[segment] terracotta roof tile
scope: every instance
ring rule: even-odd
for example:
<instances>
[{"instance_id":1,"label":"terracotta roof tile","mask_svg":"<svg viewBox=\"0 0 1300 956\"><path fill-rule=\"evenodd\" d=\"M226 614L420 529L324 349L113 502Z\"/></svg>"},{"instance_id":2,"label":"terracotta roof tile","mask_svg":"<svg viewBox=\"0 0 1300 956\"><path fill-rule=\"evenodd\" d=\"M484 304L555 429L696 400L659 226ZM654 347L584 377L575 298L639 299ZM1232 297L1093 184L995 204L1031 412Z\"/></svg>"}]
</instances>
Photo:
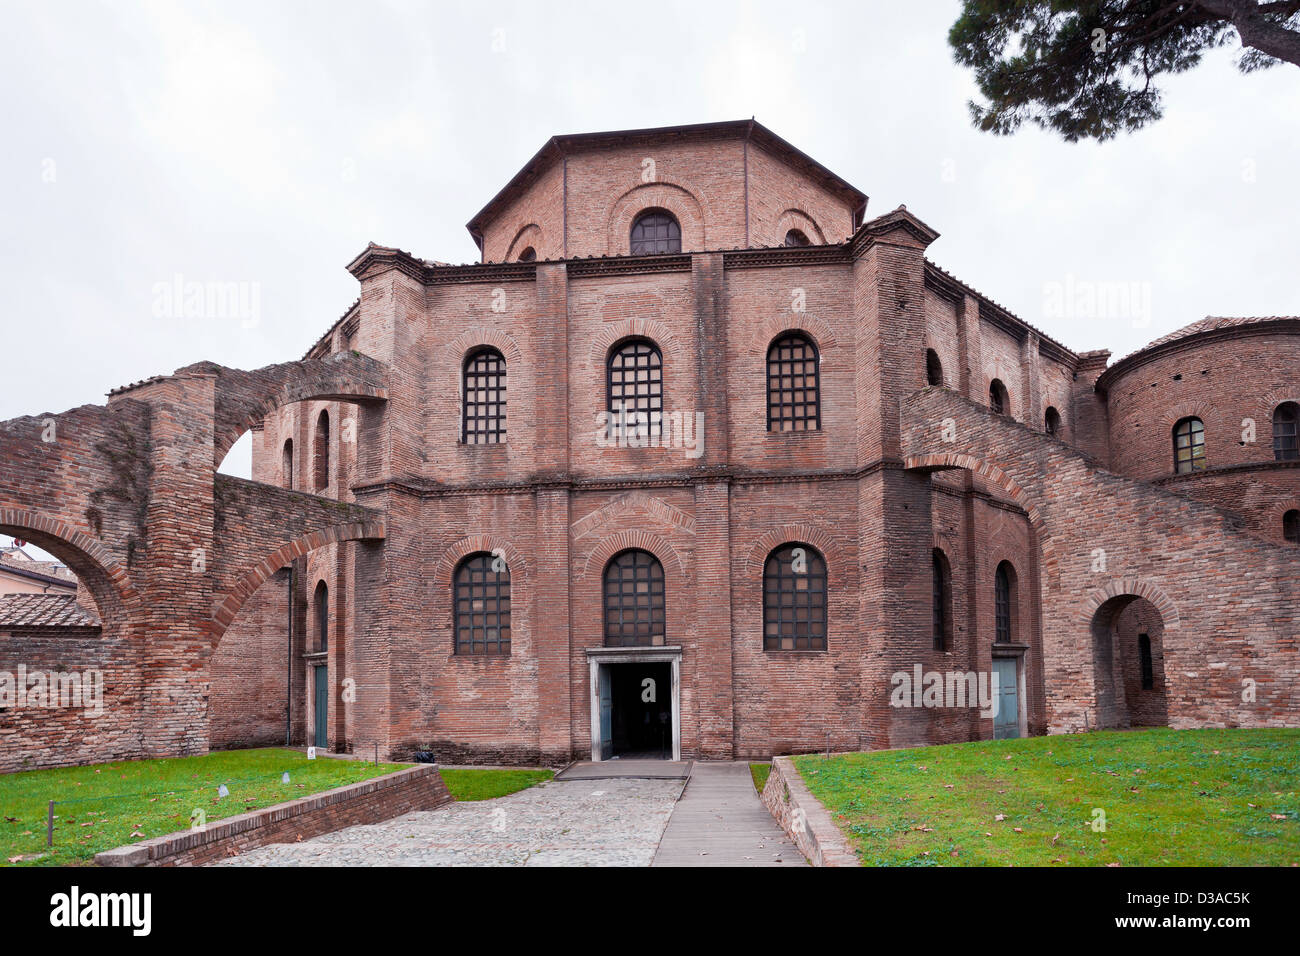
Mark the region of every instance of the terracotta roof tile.
<instances>
[{"instance_id":1,"label":"terracotta roof tile","mask_svg":"<svg viewBox=\"0 0 1300 956\"><path fill-rule=\"evenodd\" d=\"M0 595L0 628L57 628L66 627L87 628L100 627L100 622L95 615L77 603L73 595L23 594Z\"/></svg>"}]
</instances>

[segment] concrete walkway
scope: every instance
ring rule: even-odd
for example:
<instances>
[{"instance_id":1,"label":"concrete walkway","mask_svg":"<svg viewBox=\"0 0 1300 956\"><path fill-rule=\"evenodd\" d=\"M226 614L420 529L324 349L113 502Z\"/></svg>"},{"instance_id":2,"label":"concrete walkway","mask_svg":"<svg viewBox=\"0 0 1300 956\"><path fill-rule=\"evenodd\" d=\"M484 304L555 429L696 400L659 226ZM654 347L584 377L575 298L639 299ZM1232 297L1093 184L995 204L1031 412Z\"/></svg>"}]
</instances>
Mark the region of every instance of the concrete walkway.
<instances>
[{"instance_id":1,"label":"concrete walkway","mask_svg":"<svg viewBox=\"0 0 1300 956\"><path fill-rule=\"evenodd\" d=\"M759 800L747 762L697 762L693 765L686 789L676 804L653 859L652 866L757 866L802 865L807 862Z\"/></svg>"}]
</instances>

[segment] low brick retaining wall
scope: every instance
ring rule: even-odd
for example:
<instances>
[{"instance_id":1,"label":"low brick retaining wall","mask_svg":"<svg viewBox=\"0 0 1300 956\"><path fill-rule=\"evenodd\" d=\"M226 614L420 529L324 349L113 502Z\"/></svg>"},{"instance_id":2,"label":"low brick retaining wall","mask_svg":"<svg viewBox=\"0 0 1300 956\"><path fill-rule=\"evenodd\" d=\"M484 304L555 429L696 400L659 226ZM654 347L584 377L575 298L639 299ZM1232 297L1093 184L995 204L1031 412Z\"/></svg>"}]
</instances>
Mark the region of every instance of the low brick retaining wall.
<instances>
[{"instance_id":1,"label":"low brick retaining wall","mask_svg":"<svg viewBox=\"0 0 1300 956\"><path fill-rule=\"evenodd\" d=\"M201 865L268 844L294 842L355 825L377 823L412 811L436 809L454 801L434 765L418 765L371 779L209 823L204 829L182 831L95 854L97 865L117 867L146 866Z\"/></svg>"},{"instance_id":2,"label":"low brick retaining wall","mask_svg":"<svg viewBox=\"0 0 1300 956\"><path fill-rule=\"evenodd\" d=\"M771 771L761 796L763 803L813 866L860 866L858 858L824 806L809 791L790 758L782 756L773 758Z\"/></svg>"}]
</instances>

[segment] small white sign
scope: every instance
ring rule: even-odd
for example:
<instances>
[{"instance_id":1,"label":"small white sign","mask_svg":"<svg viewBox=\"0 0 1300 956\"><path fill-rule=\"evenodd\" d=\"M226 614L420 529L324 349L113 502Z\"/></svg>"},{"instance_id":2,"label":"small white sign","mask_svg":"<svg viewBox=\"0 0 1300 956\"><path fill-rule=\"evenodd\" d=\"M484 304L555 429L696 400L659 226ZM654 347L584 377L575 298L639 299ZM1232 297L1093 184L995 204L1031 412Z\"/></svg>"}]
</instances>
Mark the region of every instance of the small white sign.
<instances>
[{"instance_id":1,"label":"small white sign","mask_svg":"<svg viewBox=\"0 0 1300 956\"><path fill-rule=\"evenodd\" d=\"M312 760L316 759L316 749L313 745L307 748L307 759Z\"/></svg>"}]
</instances>

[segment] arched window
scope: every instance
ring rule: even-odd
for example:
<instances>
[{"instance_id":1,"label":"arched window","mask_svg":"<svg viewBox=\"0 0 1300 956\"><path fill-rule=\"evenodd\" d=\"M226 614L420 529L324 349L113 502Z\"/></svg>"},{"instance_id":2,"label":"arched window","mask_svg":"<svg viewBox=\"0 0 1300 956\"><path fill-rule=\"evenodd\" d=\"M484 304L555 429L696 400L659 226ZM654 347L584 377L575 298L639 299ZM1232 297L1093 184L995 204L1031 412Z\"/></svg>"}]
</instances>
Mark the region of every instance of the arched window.
<instances>
[{"instance_id":1,"label":"arched window","mask_svg":"<svg viewBox=\"0 0 1300 956\"><path fill-rule=\"evenodd\" d=\"M329 416L327 410L322 410L318 417L315 432L313 454L313 468L314 484L316 491L325 491L329 483L330 473L330 425Z\"/></svg>"},{"instance_id":2,"label":"arched window","mask_svg":"<svg viewBox=\"0 0 1300 956\"><path fill-rule=\"evenodd\" d=\"M769 347L767 358L767 430L780 432L814 430L820 429L819 356L816 347L808 337L798 331L779 336Z\"/></svg>"},{"instance_id":3,"label":"arched window","mask_svg":"<svg viewBox=\"0 0 1300 956\"><path fill-rule=\"evenodd\" d=\"M663 567L654 555L644 550L628 549L614 556L605 568L603 579L604 593L604 641L607 646L656 646L665 644L665 585Z\"/></svg>"},{"instance_id":4,"label":"arched window","mask_svg":"<svg viewBox=\"0 0 1300 956\"><path fill-rule=\"evenodd\" d=\"M935 548L932 553L932 596L933 618L933 645L935 650L946 651L951 648L952 628L952 598L950 566L946 557L941 549Z\"/></svg>"},{"instance_id":5,"label":"arched window","mask_svg":"<svg viewBox=\"0 0 1300 956\"><path fill-rule=\"evenodd\" d=\"M1046 411L1044 420L1045 430L1048 435L1056 436L1061 432L1061 417L1059 412L1055 407L1049 406Z\"/></svg>"},{"instance_id":6,"label":"arched window","mask_svg":"<svg viewBox=\"0 0 1300 956\"><path fill-rule=\"evenodd\" d=\"M1284 513L1283 518L1283 537L1288 542L1296 544L1300 544L1300 510L1292 509Z\"/></svg>"},{"instance_id":7,"label":"arched window","mask_svg":"<svg viewBox=\"0 0 1300 956\"><path fill-rule=\"evenodd\" d=\"M455 653L465 655L509 655L511 648L511 608L510 573L503 560L486 551L465 556L456 567L453 579L454 601Z\"/></svg>"},{"instance_id":8,"label":"arched window","mask_svg":"<svg viewBox=\"0 0 1300 956\"><path fill-rule=\"evenodd\" d=\"M324 652L328 651L329 629L329 615L328 588L324 581L319 581L315 589L313 599L314 611L316 618L316 652Z\"/></svg>"},{"instance_id":9,"label":"arched window","mask_svg":"<svg viewBox=\"0 0 1300 956\"><path fill-rule=\"evenodd\" d=\"M536 252L533 246L528 246L523 249L517 257L519 262L532 262L536 260Z\"/></svg>"},{"instance_id":10,"label":"arched window","mask_svg":"<svg viewBox=\"0 0 1300 956\"><path fill-rule=\"evenodd\" d=\"M285 487L291 489L294 487L294 468L293 445L292 439L287 439L284 443L282 454L282 480Z\"/></svg>"},{"instance_id":11,"label":"arched window","mask_svg":"<svg viewBox=\"0 0 1300 956\"><path fill-rule=\"evenodd\" d=\"M651 341L644 339L630 339L612 349L608 359L607 390L608 430L611 438L638 442L661 435L663 407L662 358L659 348Z\"/></svg>"},{"instance_id":12,"label":"arched window","mask_svg":"<svg viewBox=\"0 0 1300 956\"><path fill-rule=\"evenodd\" d=\"M765 563L763 581L764 603L764 651L788 651L825 650L827 645L827 580L825 559L817 550L806 544L792 543L779 547L770 553Z\"/></svg>"},{"instance_id":13,"label":"arched window","mask_svg":"<svg viewBox=\"0 0 1300 956\"><path fill-rule=\"evenodd\" d=\"M809 238L801 229L793 228L786 233L784 240L784 245L788 247L803 247L811 245Z\"/></svg>"},{"instance_id":14,"label":"arched window","mask_svg":"<svg viewBox=\"0 0 1300 956\"><path fill-rule=\"evenodd\" d=\"M1004 644L1013 642L1015 630L1017 584L1015 571L1010 562L1004 561L997 566L995 577L995 643Z\"/></svg>"},{"instance_id":15,"label":"arched window","mask_svg":"<svg viewBox=\"0 0 1300 956\"><path fill-rule=\"evenodd\" d=\"M463 396L462 441L467 444L492 444L505 442L506 436L506 363L501 353L494 348L484 348L471 353L466 359L463 370Z\"/></svg>"},{"instance_id":16,"label":"arched window","mask_svg":"<svg viewBox=\"0 0 1300 956\"><path fill-rule=\"evenodd\" d=\"M1206 469L1205 451L1205 434L1203 422L1194 416L1178 421L1173 430L1174 458L1175 474L1183 474Z\"/></svg>"},{"instance_id":17,"label":"arched window","mask_svg":"<svg viewBox=\"0 0 1300 956\"><path fill-rule=\"evenodd\" d=\"M632 255L645 255L681 252L681 231L677 220L669 213L661 209L647 210L639 215L632 226L630 240L630 250Z\"/></svg>"},{"instance_id":18,"label":"arched window","mask_svg":"<svg viewBox=\"0 0 1300 956\"><path fill-rule=\"evenodd\" d=\"M931 349L926 349L926 376L927 384L931 386L941 386L943 383L943 371L941 362L935 350Z\"/></svg>"},{"instance_id":19,"label":"arched window","mask_svg":"<svg viewBox=\"0 0 1300 956\"><path fill-rule=\"evenodd\" d=\"M1284 402L1276 408L1273 414L1273 447L1275 459L1279 461L1300 459L1300 405L1294 402Z\"/></svg>"},{"instance_id":20,"label":"arched window","mask_svg":"<svg viewBox=\"0 0 1300 956\"><path fill-rule=\"evenodd\" d=\"M1009 395L1005 386L1000 379L993 379L989 388L989 407L994 413L1002 415L1010 415Z\"/></svg>"}]
</instances>

